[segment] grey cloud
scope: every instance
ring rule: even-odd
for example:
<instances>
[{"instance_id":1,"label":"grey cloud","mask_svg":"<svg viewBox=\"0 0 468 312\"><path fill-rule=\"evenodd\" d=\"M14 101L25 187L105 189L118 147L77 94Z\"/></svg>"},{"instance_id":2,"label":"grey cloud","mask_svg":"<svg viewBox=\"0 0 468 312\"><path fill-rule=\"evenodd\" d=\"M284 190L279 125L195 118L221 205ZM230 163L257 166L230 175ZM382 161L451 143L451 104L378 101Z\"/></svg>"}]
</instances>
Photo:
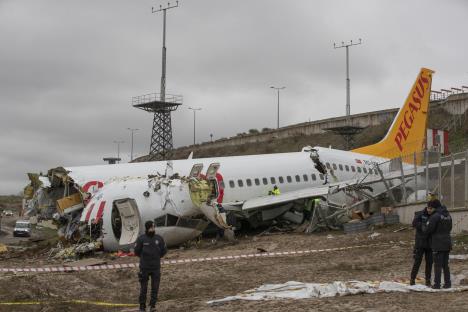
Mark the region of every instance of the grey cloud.
<instances>
[{"instance_id":1,"label":"grey cloud","mask_svg":"<svg viewBox=\"0 0 468 312\"><path fill-rule=\"evenodd\" d=\"M207 141L211 132L215 138L228 137L252 128L274 127L276 123L276 95L268 86L283 85L287 88L281 92L281 125L343 115L345 103L345 49L333 49L333 42L364 39L363 45L351 48L351 108L354 113L400 106L420 67L435 68L434 89L467 84L468 75L464 65L468 44L463 40L468 24L466 16L468 5L465 1L379 1L365 0L353 1L259 0L249 1L203 0L196 1L180 0L180 8L168 11L167 46L167 92L184 95L184 105L173 114L174 144L178 146L192 144L193 115L188 106L203 107L197 116L197 141ZM131 96L159 91L161 68L162 15L151 13L151 7L167 1L49 1L0 1L0 108L0 181L0 194L17 193L25 183L25 172L43 170L60 165L82 165L102 163L102 157L116 154L114 140L123 139L121 155L127 162L130 152L130 135L126 127L140 128L135 137L135 153L141 155L148 152L152 115L131 107Z\"/></svg>"}]
</instances>

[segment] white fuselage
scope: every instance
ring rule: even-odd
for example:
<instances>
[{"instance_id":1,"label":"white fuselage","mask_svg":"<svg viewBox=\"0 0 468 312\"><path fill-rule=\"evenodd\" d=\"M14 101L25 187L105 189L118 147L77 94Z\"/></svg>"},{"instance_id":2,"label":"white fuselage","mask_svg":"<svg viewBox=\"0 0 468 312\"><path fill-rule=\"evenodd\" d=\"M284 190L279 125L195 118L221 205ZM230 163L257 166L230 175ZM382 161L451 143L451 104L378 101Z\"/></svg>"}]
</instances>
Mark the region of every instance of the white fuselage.
<instances>
[{"instance_id":1,"label":"white fuselage","mask_svg":"<svg viewBox=\"0 0 468 312\"><path fill-rule=\"evenodd\" d=\"M171 185L171 191L165 186L157 191L150 191L154 188L148 185L148 175L165 174L167 161L66 168L75 182L80 185L96 181L102 182L103 188L97 191L83 212L82 221L90 222L98 216L100 207L105 236L104 243L107 250L119 249L119 241L112 233L111 214L115 201L127 198L133 199L137 202L139 223L143 224L146 220L153 220L168 214L184 217L192 217L202 212L190 202L190 196L186 185ZM172 172L184 176L188 175L194 164L204 164L203 174L210 164L216 163L220 164L217 177L219 189L224 189L216 200L223 203L243 202L250 199L267 195L276 184L282 193L324 185L326 177L316 169L308 151L301 152L195 159L172 160ZM350 152L317 147L316 150L322 163L327 167L329 183L351 180L368 175L377 176L373 163L382 163L385 159ZM166 228L160 227L161 233L173 246L201 234L198 232L175 227ZM380 170L387 171L389 166L383 166ZM150 196L143 196L144 191L149 191ZM138 226L138 232L143 232L142 226Z\"/></svg>"}]
</instances>

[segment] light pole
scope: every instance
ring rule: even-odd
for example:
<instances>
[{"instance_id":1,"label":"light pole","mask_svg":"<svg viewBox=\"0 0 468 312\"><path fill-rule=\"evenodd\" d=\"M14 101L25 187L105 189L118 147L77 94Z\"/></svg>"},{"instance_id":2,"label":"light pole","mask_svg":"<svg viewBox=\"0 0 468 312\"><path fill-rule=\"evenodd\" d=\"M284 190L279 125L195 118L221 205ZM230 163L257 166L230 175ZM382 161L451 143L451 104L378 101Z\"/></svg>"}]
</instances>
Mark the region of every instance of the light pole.
<instances>
[{"instance_id":1,"label":"light pole","mask_svg":"<svg viewBox=\"0 0 468 312\"><path fill-rule=\"evenodd\" d=\"M201 108L197 108L189 107L188 109L192 110L193 112L193 116L194 120L193 125L193 145L195 145L196 137L196 111L202 110Z\"/></svg>"},{"instance_id":2,"label":"light pole","mask_svg":"<svg viewBox=\"0 0 468 312\"><path fill-rule=\"evenodd\" d=\"M283 86L284 87L277 87L271 86L270 88L277 90L277 129L279 129L279 100L280 90L287 88Z\"/></svg>"},{"instance_id":3,"label":"light pole","mask_svg":"<svg viewBox=\"0 0 468 312\"><path fill-rule=\"evenodd\" d=\"M166 75L166 44L165 46L166 40L166 13L168 9L177 8L178 6L178 1L176 1L176 5L172 5L168 3L167 7L162 7L162 5L160 5L159 9L154 10L154 7L152 7L152 13L164 12L163 13L163 38L162 59L162 69L160 98L163 103L165 100Z\"/></svg>"},{"instance_id":4,"label":"light pole","mask_svg":"<svg viewBox=\"0 0 468 312\"><path fill-rule=\"evenodd\" d=\"M360 38L358 43L353 43L352 39L349 44L348 42L346 45L343 41L340 46L337 46L334 42L334 49L342 48L346 48L346 89L347 93L346 98L346 111L347 121L349 120L350 112L350 88L349 67L349 47L362 44L362 38L361 40Z\"/></svg>"},{"instance_id":5,"label":"light pole","mask_svg":"<svg viewBox=\"0 0 468 312\"><path fill-rule=\"evenodd\" d=\"M134 136L134 132L139 130L141 129L135 128L127 128L131 133L131 161L133 161L133 150L134 144L133 146Z\"/></svg>"},{"instance_id":6,"label":"light pole","mask_svg":"<svg viewBox=\"0 0 468 312\"><path fill-rule=\"evenodd\" d=\"M124 141L122 140L116 140L112 142L116 144L117 144L117 157L119 160L117 161L120 161L120 144L124 143Z\"/></svg>"}]
</instances>

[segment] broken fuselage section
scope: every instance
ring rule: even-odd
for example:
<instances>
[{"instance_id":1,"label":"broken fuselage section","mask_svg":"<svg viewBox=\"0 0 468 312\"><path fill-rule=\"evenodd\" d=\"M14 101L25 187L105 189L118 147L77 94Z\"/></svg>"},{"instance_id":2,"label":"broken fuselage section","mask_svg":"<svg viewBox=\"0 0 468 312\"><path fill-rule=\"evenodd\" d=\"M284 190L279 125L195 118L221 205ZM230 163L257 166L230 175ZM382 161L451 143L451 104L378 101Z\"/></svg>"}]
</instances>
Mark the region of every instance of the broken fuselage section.
<instances>
[{"instance_id":1,"label":"broken fuselage section","mask_svg":"<svg viewBox=\"0 0 468 312\"><path fill-rule=\"evenodd\" d=\"M215 177L218 163L211 174L192 173L191 177L180 177L177 173L169 177L159 174L142 177L113 177L105 182L93 181L80 185L75 182L71 174L62 168L51 169L46 176L29 174L31 183L25 189L26 204L25 209L27 215L36 215L41 219L54 219L59 229L59 236L68 241L75 242L84 239L92 241L101 241L104 249L109 251L132 248L137 237L144 232L144 224L148 219L156 222L156 232L163 237L169 246L178 245L197 237L204 231L210 220L219 227L230 228L217 209L217 200L221 191Z\"/></svg>"}]
</instances>

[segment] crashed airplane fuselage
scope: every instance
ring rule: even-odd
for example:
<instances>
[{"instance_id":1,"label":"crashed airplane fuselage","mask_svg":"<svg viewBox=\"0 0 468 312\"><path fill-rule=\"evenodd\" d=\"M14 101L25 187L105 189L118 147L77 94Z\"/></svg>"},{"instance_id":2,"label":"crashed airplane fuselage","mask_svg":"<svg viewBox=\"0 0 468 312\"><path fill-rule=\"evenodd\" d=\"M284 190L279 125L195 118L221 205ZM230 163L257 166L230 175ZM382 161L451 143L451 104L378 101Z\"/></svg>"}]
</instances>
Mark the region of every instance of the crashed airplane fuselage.
<instances>
[{"instance_id":1,"label":"crashed airplane fuselage","mask_svg":"<svg viewBox=\"0 0 468 312\"><path fill-rule=\"evenodd\" d=\"M81 232L88 233L94 239L102 239L105 250L114 250L130 246L143 231L142 224L147 220L156 220L156 231L163 236L169 245L177 245L200 235L206 226L208 220L223 228L229 228L226 218L216 205L220 202L226 211L239 219L244 219L254 226L263 224L291 210L302 219L301 211L295 211L289 204L297 200L317 197L326 198L334 186L339 187L342 181L358 181L365 178L374 181L370 195L384 192L384 186L375 165L379 161L375 157L325 148L315 148L304 148L303 152L199 159L175 160L169 164L171 173L167 173L168 167L167 162L156 162L64 168L69 173L61 180L71 184L67 187L57 186L60 190L75 188L73 194L81 196L83 204L70 202L70 206L59 209L60 218L64 218L64 235L71 239L81 227ZM359 199L343 194L335 194L341 197L339 202L351 204ZM283 194L279 196L267 196L276 184ZM47 187L52 195L58 192L51 187ZM387 165L379 169L388 172ZM317 169L319 163L324 168Z\"/></svg>"},{"instance_id":2,"label":"crashed airplane fuselage","mask_svg":"<svg viewBox=\"0 0 468 312\"><path fill-rule=\"evenodd\" d=\"M372 198L389 190L400 182L401 175L392 176L389 158L422 151L424 143L432 70L422 69L406 101L400 110L386 136L378 143L354 151L346 151L317 147L306 147L301 152L182 160L95 166L58 168L48 172L48 181L40 180L44 185L28 187L28 194L35 193L29 200L29 211L39 210L48 217L56 210L54 217L62 225L61 230L66 239L76 239L88 232L91 239L102 240L105 249L112 250L129 247L143 231L143 223L147 220L156 220L158 233L164 236L168 243L174 245L199 235L206 225L206 219L225 229L230 226L226 220L226 211L237 219L243 219L253 226L260 225L281 216L300 223L302 213L293 204L300 200L308 200L319 197L328 201L332 200L344 206L350 206L363 200L357 194ZM281 189L281 195L267 196L276 184ZM394 140L397 133L403 133L405 140ZM411 125L407 123L408 112L411 112ZM371 184L362 185L365 179Z\"/></svg>"}]
</instances>

